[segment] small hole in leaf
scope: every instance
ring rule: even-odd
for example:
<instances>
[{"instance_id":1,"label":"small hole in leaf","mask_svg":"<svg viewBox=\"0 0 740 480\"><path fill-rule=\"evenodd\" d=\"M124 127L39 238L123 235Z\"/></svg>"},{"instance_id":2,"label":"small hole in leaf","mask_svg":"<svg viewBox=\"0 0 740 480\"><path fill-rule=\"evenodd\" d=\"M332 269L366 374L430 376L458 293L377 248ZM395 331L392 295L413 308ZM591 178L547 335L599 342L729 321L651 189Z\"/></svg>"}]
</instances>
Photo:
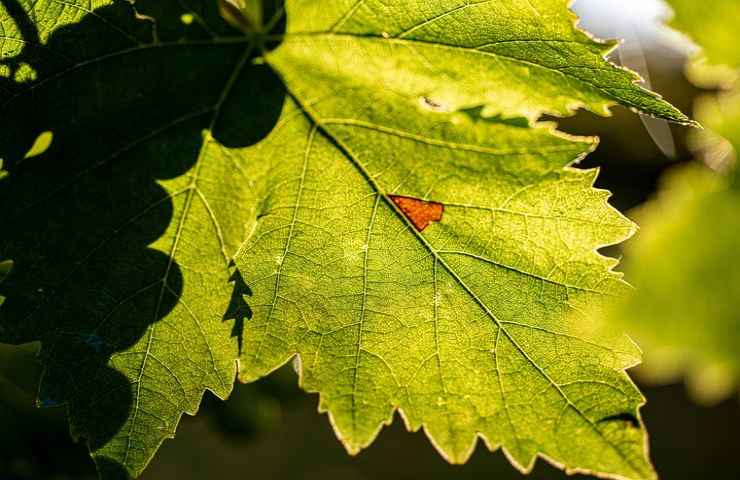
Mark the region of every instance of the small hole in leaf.
<instances>
[{"instance_id":1,"label":"small hole in leaf","mask_svg":"<svg viewBox=\"0 0 740 480\"><path fill-rule=\"evenodd\" d=\"M302 376L302 360L300 354L296 354L293 359L292 364L292 366L294 370L297 375Z\"/></svg>"},{"instance_id":2,"label":"small hole in leaf","mask_svg":"<svg viewBox=\"0 0 740 480\"><path fill-rule=\"evenodd\" d=\"M437 112L448 112L452 110L449 107L449 106L440 101L431 98L423 95L420 99L420 103L423 108Z\"/></svg>"},{"instance_id":3,"label":"small hole in leaf","mask_svg":"<svg viewBox=\"0 0 740 480\"><path fill-rule=\"evenodd\" d=\"M194 21L195 18L193 14L189 13L186 13L181 15L180 20L183 24L187 25L191 25Z\"/></svg>"},{"instance_id":4,"label":"small hole in leaf","mask_svg":"<svg viewBox=\"0 0 740 480\"><path fill-rule=\"evenodd\" d=\"M636 416L630 413L624 413L618 414L605 417L598 421L598 423L609 422L615 422L613 421L621 422L625 422L636 428L640 428L640 423Z\"/></svg>"}]
</instances>

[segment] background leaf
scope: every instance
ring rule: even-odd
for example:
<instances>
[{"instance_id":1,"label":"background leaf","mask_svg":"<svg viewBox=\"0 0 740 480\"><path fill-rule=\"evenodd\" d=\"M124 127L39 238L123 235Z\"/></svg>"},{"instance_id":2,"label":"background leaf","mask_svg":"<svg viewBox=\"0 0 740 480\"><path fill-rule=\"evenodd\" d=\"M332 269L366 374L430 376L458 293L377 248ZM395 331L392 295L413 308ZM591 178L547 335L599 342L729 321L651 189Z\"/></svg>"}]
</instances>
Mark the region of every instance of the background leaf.
<instances>
[{"instance_id":1,"label":"background leaf","mask_svg":"<svg viewBox=\"0 0 740 480\"><path fill-rule=\"evenodd\" d=\"M645 349L647 358L642 373L659 381L673 380L677 373L688 373L689 386L697 399L713 403L723 398L734 389L740 365L737 312L732 301L738 294L738 258L740 246L736 236L740 214L740 197L736 188L728 187L728 180L698 166L691 166L672 173L666 180L658 197L637 212L638 220L645 226L635 241L626 248L626 269L638 289L618 311L615 318L627 320L630 328Z\"/></svg>"},{"instance_id":2,"label":"background leaf","mask_svg":"<svg viewBox=\"0 0 740 480\"><path fill-rule=\"evenodd\" d=\"M710 64L722 64L734 66L740 65L740 52L734 47L738 37L736 20L740 14L740 4L733 0L711 0L707 2L694 2L690 0L666 0L674 11L675 15L671 24L675 28L691 37L701 49L702 54L706 56Z\"/></svg>"}]
</instances>

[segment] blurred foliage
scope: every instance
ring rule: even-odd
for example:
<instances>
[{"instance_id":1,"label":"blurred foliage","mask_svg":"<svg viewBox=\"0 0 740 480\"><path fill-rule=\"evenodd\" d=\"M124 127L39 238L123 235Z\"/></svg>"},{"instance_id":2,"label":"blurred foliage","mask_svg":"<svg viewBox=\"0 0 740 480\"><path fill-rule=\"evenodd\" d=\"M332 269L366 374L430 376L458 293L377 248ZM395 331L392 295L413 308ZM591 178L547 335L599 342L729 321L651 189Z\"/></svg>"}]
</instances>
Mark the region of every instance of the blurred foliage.
<instances>
[{"instance_id":1,"label":"blurred foliage","mask_svg":"<svg viewBox=\"0 0 740 480\"><path fill-rule=\"evenodd\" d=\"M696 55L690 64L689 75L702 87L713 87L724 91L700 96L696 103L695 116L707 129L689 134L689 142L698 162L666 174L656 198L639 208L634 215L641 226L641 232L624 247L626 276L637 287L630 299L613 313L609 323L625 324L645 351L645 360L639 371L644 379L656 382L671 382L684 374L693 398L703 403L714 403L733 392L740 373L740 316L735 303L740 296L740 201L735 152L740 144L740 93L735 84L740 58L734 45L740 38L736 25L740 4L721 0L710 0L701 3L671 0L677 14L675 23L700 42L706 42L704 53ZM723 66L713 65L711 61L726 62Z\"/></svg>"},{"instance_id":2,"label":"blurred foliage","mask_svg":"<svg viewBox=\"0 0 740 480\"><path fill-rule=\"evenodd\" d=\"M707 130L691 133L692 145L697 154L706 165L718 172L735 178L737 184L737 153L740 149L740 88L715 95L704 96L697 100L696 115L700 119Z\"/></svg>"},{"instance_id":3,"label":"blurred foliage","mask_svg":"<svg viewBox=\"0 0 740 480\"><path fill-rule=\"evenodd\" d=\"M690 36L700 47L710 64L740 65L740 51L737 47L738 33L737 23L740 16L740 3L736 0L706 0L701 2L694 0L667 0L676 14L671 24L676 29Z\"/></svg>"},{"instance_id":4,"label":"blurred foliage","mask_svg":"<svg viewBox=\"0 0 740 480\"><path fill-rule=\"evenodd\" d=\"M729 141L737 151L740 146L740 91L734 91L725 93L715 97L705 97L700 99L697 108L697 116L703 119L704 126L725 139Z\"/></svg>"},{"instance_id":5,"label":"blurred foliage","mask_svg":"<svg viewBox=\"0 0 740 480\"><path fill-rule=\"evenodd\" d=\"M617 312L618 318L628 319L631 332L645 350L646 359L641 372L656 381L673 380L679 372L686 371L691 392L700 401L713 402L725 396L740 372L740 319L734 299L740 298L740 243L736 233L740 231L740 189L730 187L728 179L700 165L692 165L668 174L657 198L640 208L635 215L642 228L635 241L628 244L625 251L625 268L636 289L631 297Z\"/></svg>"},{"instance_id":6,"label":"blurred foliage","mask_svg":"<svg viewBox=\"0 0 740 480\"><path fill-rule=\"evenodd\" d=\"M740 3L734 0L709 0L700 3L687 0L668 0L675 13L673 24L676 28L689 35L699 48L694 57L687 65L688 76L697 86L715 90L715 94L702 96L696 101L695 118L708 130L692 132L690 142L697 155L711 168L721 173L735 175L734 161L740 142L740 54L736 46L740 38L740 33L737 28L737 20L740 15Z\"/></svg>"}]
</instances>

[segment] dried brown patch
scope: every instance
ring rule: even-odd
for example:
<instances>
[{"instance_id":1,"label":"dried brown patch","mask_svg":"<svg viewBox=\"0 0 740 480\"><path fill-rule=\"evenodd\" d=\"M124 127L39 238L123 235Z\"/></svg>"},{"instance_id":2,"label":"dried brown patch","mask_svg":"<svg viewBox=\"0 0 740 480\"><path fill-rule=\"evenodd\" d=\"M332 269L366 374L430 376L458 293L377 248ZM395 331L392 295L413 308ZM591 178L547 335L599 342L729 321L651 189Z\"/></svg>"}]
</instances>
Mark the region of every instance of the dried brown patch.
<instances>
[{"instance_id":1,"label":"dried brown patch","mask_svg":"<svg viewBox=\"0 0 740 480\"><path fill-rule=\"evenodd\" d=\"M431 223L441 221L444 213L444 205L440 203L421 200L416 198L403 196L392 195L388 196L412 223L418 231L423 232Z\"/></svg>"}]
</instances>

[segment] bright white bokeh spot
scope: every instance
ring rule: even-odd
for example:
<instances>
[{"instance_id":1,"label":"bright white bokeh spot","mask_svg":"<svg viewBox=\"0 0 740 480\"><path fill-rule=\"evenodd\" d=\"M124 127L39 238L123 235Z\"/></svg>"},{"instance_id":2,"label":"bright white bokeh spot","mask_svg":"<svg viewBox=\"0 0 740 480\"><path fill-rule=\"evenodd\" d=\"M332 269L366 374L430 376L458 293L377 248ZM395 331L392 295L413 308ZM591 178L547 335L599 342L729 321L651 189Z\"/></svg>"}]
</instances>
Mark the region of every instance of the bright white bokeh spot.
<instances>
[{"instance_id":1,"label":"bright white bokeh spot","mask_svg":"<svg viewBox=\"0 0 740 480\"><path fill-rule=\"evenodd\" d=\"M617 36L617 30L621 27L628 25L639 30L655 30L656 25L670 17L671 11L662 0L576 0L571 8L581 17L580 26L598 35L613 38Z\"/></svg>"},{"instance_id":2,"label":"bright white bokeh spot","mask_svg":"<svg viewBox=\"0 0 740 480\"><path fill-rule=\"evenodd\" d=\"M696 48L685 36L667 27L665 23L670 20L673 14L670 8L664 0L575 0L572 8L580 17L579 25L584 29L602 39L619 39L623 41L632 39L636 37L647 47L657 44L688 53L693 53Z\"/></svg>"}]
</instances>

